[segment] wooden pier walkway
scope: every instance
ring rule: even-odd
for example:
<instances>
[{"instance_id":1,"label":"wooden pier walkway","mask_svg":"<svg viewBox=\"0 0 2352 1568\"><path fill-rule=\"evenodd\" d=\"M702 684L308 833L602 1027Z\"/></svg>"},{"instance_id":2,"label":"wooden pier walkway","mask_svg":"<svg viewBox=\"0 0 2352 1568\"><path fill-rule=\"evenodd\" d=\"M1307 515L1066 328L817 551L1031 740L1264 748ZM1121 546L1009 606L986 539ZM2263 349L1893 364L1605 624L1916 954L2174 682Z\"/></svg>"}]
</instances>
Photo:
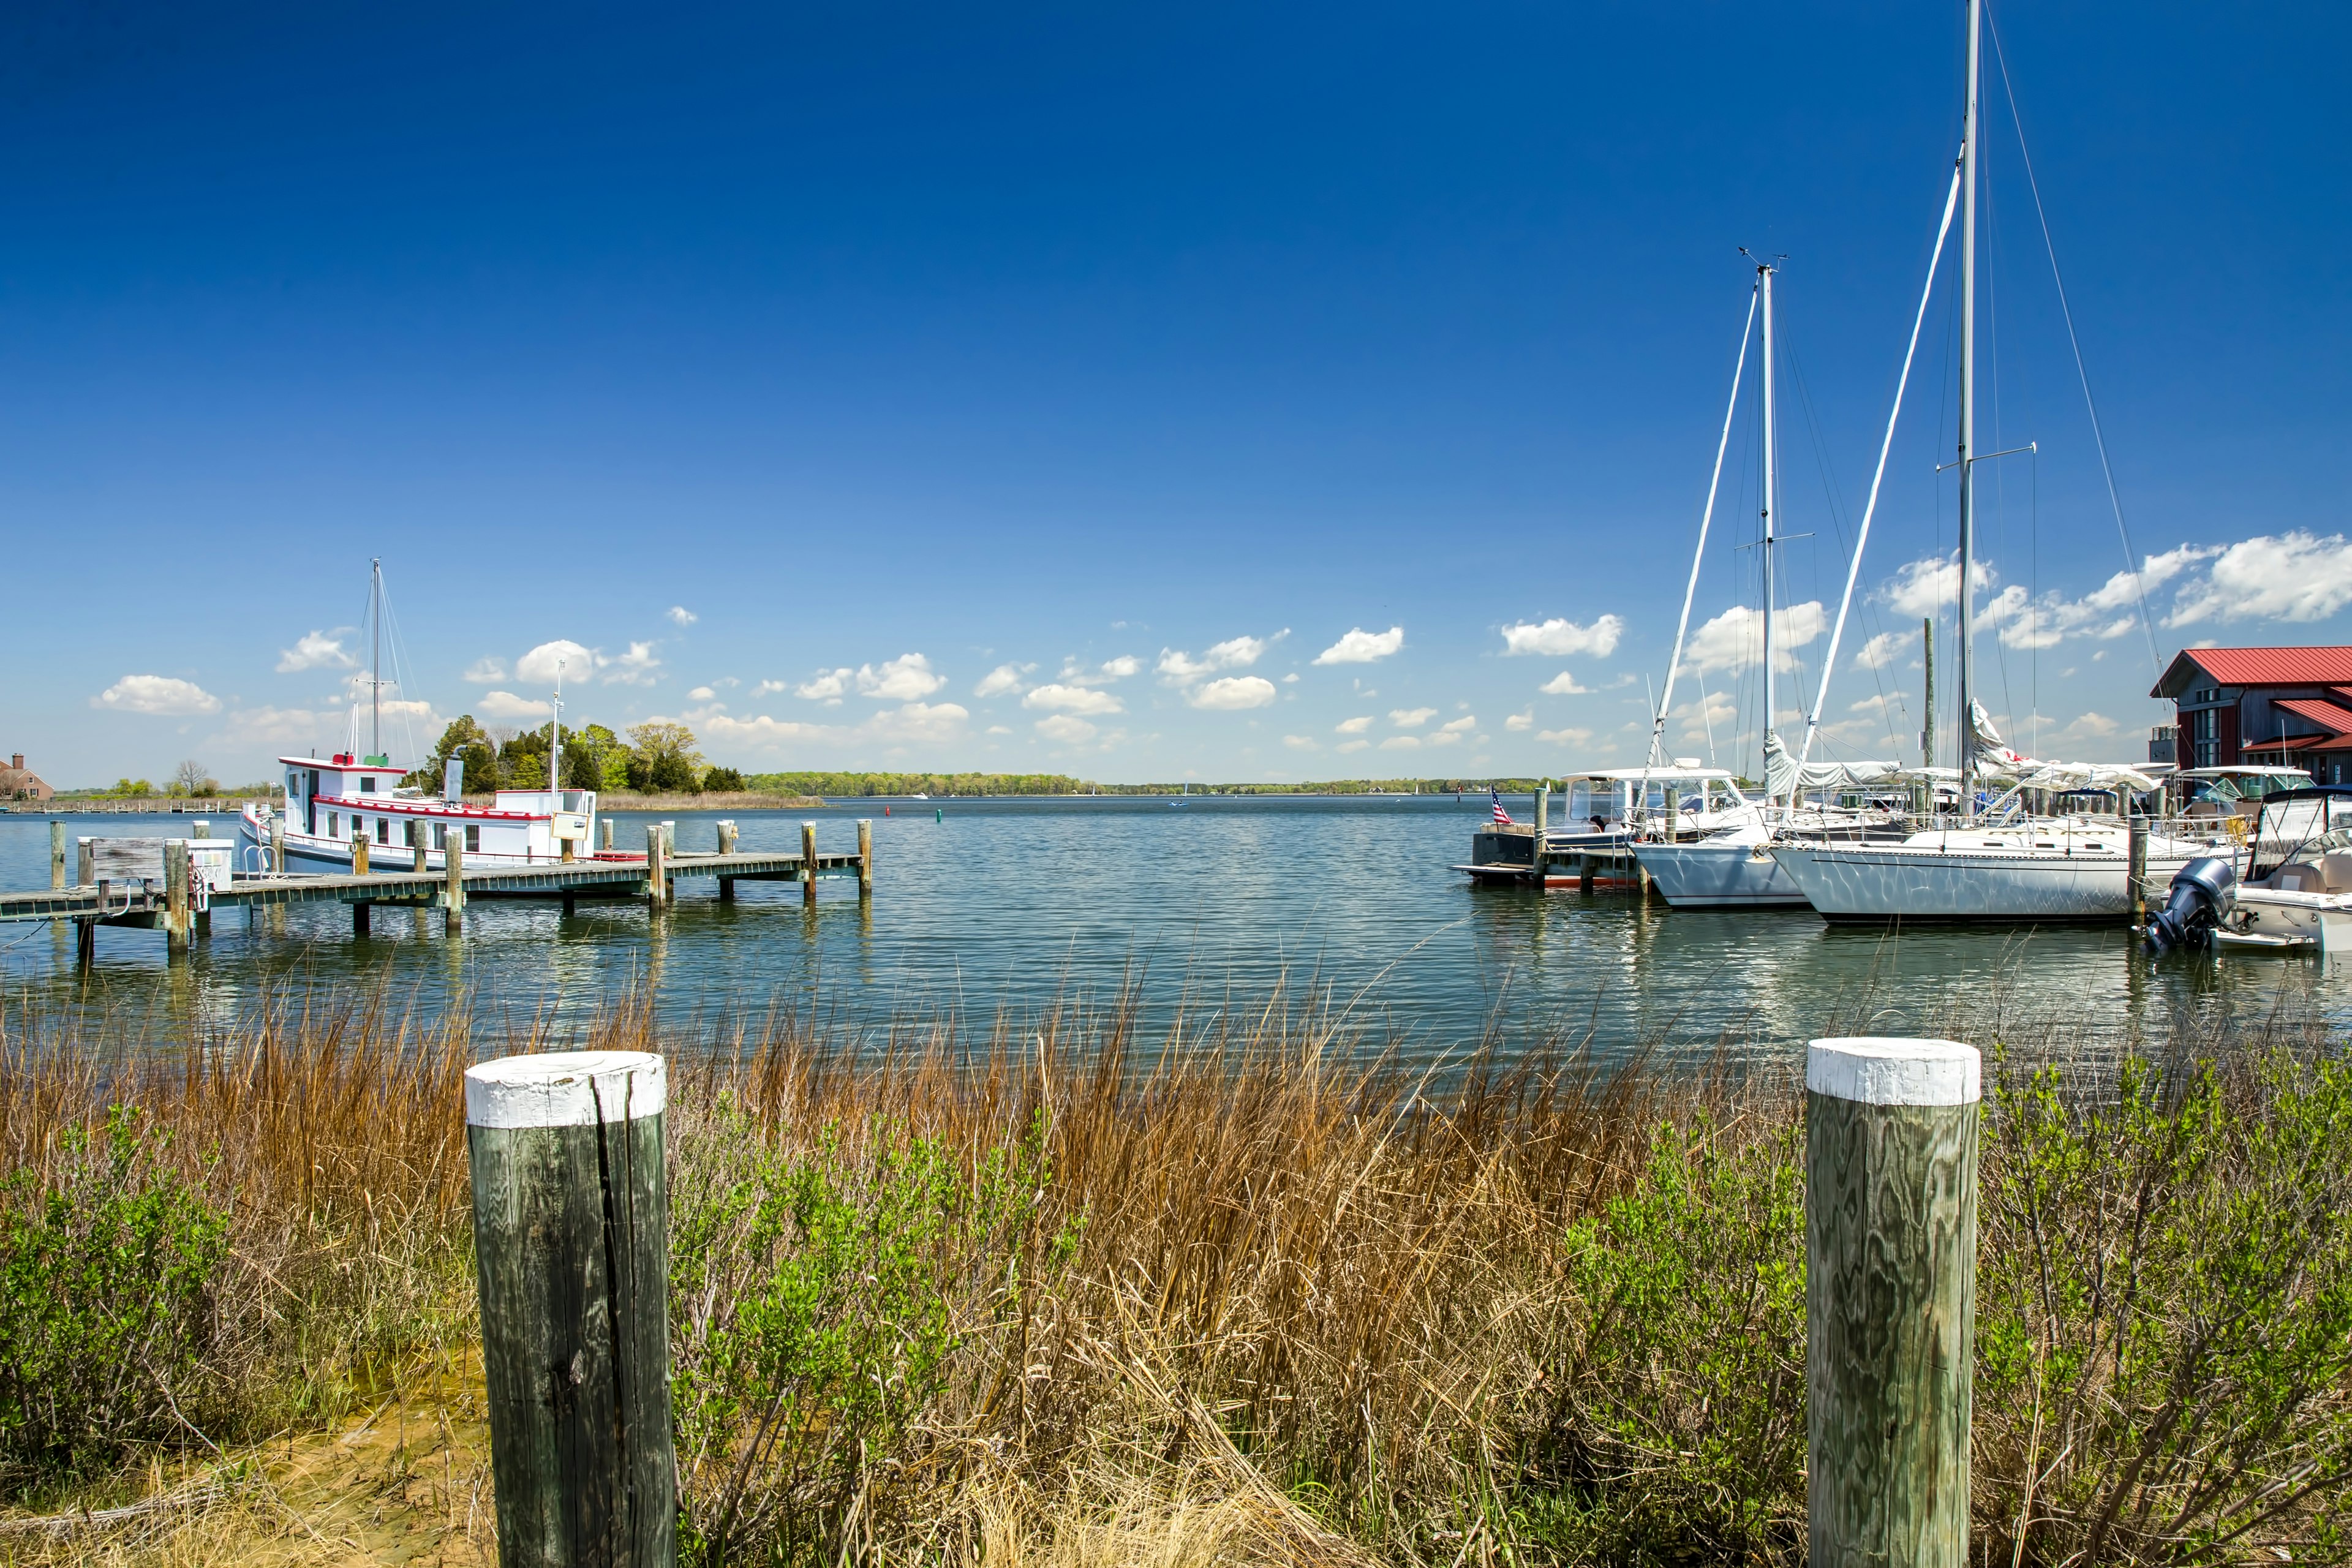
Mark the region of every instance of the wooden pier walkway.
<instances>
[{"instance_id":1,"label":"wooden pier walkway","mask_svg":"<svg viewBox=\"0 0 2352 1568\"><path fill-rule=\"evenodd\" d=\"M212 915L224 910L268 910L310 903L340 903L352 908L355 933L366 933L374 906L442 909L451 931L460 928L465 905L479 899L561 900L568 914L578 900L644 900L656 913L672 903L678 878L715 879L721 901L732 901L739 881L800 882L805 901L814 902L818 880L856 878L861 899L871 896L872 883L871 823L860 820L856 852L820 853L814 847L814 824L804 822L800 852L736 852L731 831L722 833L730 848L719 853L680 855L649 836L648 853L531 864L467 867L460 853L446 870L397 869L328 875L243 875L208 889L202 875L190 876L187 854L167 855L164 880L63 885L61 849L52 861L58 871L50 889L0 893L0 921L74 921L83 960L89 958L99 925L163 930L172 953L184 952L192 939L209 934Z\"/></svg>"}]
</instances>

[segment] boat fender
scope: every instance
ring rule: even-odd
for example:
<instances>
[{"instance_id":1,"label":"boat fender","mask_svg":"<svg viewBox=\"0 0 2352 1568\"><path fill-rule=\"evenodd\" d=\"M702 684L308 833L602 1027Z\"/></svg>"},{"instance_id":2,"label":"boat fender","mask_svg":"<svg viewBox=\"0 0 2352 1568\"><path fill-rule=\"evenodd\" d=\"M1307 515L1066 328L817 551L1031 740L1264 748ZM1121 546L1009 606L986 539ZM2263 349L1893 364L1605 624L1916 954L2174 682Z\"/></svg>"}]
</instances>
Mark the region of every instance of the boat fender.
<instances>
[{"instance_id":1,"label":"boat fender","mask_svg":"<svg viewBox=\"0 0 2352 1568\"><path fill-rule=\"evenodd\" d=\"M2174 947L2199 948L2210 945L2210 931L2225 920L2234 903L2237 878L2231 860L2209 857L2192 860L2172 878L2165 908L2150 919L2147 934L2150 945L2158 949Z\"/></svg>"}]
</instances>

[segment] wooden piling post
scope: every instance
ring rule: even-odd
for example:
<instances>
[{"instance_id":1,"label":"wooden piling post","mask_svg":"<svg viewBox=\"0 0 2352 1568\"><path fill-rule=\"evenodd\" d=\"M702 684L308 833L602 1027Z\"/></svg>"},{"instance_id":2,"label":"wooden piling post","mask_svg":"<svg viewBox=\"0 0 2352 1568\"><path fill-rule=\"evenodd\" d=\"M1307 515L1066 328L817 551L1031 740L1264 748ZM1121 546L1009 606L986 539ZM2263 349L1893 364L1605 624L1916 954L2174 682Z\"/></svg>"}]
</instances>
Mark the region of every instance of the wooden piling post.
<instances>
[{"instance_id":1,"label":"wooden piling post","mask_svg":"<svg viewBox=\"0 0 2352 1568\"><path fill-rule=\"evenodd\" d=\"M362 877L372 875L370 842L363 827L355 828L352 837L352 875Z\"/></svg>"},{"instance_id":2,"label":"wooden piling post","mask_svg":"<svg viewBox=\"0 0 2352 1568\"><path fill-rule=\"evenodd\" d=\"M801 878L805 903L814 904L816 899L816 871L815 825L814 821L803 821L802 826L802 857Z\"/></svg>"},{"instance_id":3,"label":"wooden piling post","mask_svg":"<svg viewBox=\"0 0 2352 1568\"><path fill-rule=\"evenodd\" d=\"M51 889L55 890L66 888L66 842L65 823L60 819L52 819L50 826Z\"/></svg>"},{"instance_id":4,"label":"wooden piling post","mask_svg":"<svg viewBox=\"0 0 2352 1568\"><path fill-rule=\"evenodd\" d=\"M188 951L192 928L189 850L185 843L175 839L164 843L166 903L164 924L168 956L183 956Z\"/></svg>"},{"instance_id":5,"label":"wooden piling post","mask_svg":"<svg viewBox=\"0 0 2352 1568\"><path fill-rule=\"evenodd\" d=\"M659 824L647 824L647 897L650 909L657 912L668 902L670 891L667 853L667 846L663 826Z\"/></svg>"},{"instance_id":6,"label":"wooden piling post","mask_svg":"<svg viewBox=\"0 0 2352 1568\"><path fill-rule=\"evenodd\" d=\"M269 831L269 869L273 874L284 875L287 871L285 854L285 823L282 816L272 816Z\"/></svg>"},{"instance_id":7,"label":"wooden piling post","mask_svg":"<svg viewBox=\"0 0 2352 1568\"><path fill-rule=\"evenodd\" d=\"M94 882L94 851L88 837L78 837L77 843L75 887L89 886Z\"/></svg>"},{"instance_id":8,"label":"wooden piling post","mask_svg":"<svg viewBox=\"0 0 2352 1568\"><path fill-rule=\"evenodd\" d=\"M414 845L413 858L413 871L418 875L429 874L428 851L425 837L421 834Z\"/></svg>"},{"instance_id":9,"label":"wooden piling post","mask_svg":"<svg viewBox=\"0 0 2352 1568\"><path fill-rule=\"evenodd\" d=\"M463 879L464 834L462 827L454 827L446 835L444 848L445 864L443 902L445 912L445 931L450 934L457 934L463 924L466 896Z\"/></svg>"},{"instance_id":10,"label":"wooden piling post","mask_svg":"<svg viewBox=\"0 0 2352 1568\"><path fill-rule=\"evenodd\" d=\"M614 827L612 820L608 817L600 817L600 840L602 852L611 853L614 848Z\"/></svg>"},{"instance_id":11,"label":"wooden piling post","mask_svg":"<svg viewBox=\"0 0 2352 1568\"><path fill-rule=\"evenodd\" d=\"M737 824L731 820L721 820L716 825L718 853L721 855L730 855L735 853L739 834Z\"/></svg>"},{"instance_id":12,"label":"wooden piling post","mask_svg":"<svg viewBox=\"0 0 2352 1568\"><path fill-rule=\"evenodd\" d=\"M95 917L76 919L77 929L76 961L78 966L88 967L94 963L95 932L99 922Z\"/></svg>"},{"instance_id":13,"label":"wooden piling post","mask_svg":"<svg viewBox=\"0 0 2352 1568\"><path fill-rule=\"evenodd\" d=\"M1548 882L1548 851L1549 784L1538 784L1536 793L1534 815L1534 834L1531 861L1538 890L1542 889Z\"/></svg>"},{"instance_id":14,"label":"wooden piling post","mask_svg":"<svg viewBox=\"0 0 2352 1568\"><path fill-rule=\"evenodd\" d=\"M2127 824L2127 872L2130 917L2134 928L2144 926L2147 922L2148 820L2146 816L2135 813L2129 816Z\"/></svg>"},{"instance_id":15,"label":"wooden piling post","mask_svg":"<svg viewBox=\"0 0 2352 1568\"><path fill-rule=\"evenodd\" d=\"M873 890L872 819L859 819L857 824L858 889L861 900L870 900Z\"/></svg>"},{"instance_id":16,"label":"wooden piling post","mask_svg":"<svg viewBox=\"0 0 2352 1568\"><path fill-rule=\"evenodd\" d=\"M1806 1078L1810 1562L1820 1566L1877 1563L1914 1568L1967 1568L1980 1062L1975 1048L1943 1039L1833 1038L1811 1042Z\"/></svg>"},{"instance_id":17,"label":"wooden piling post","mask_svg":"<svg viewBox=\"0 0 2352 1568\"><path fill-rule=\"evenodd\" d=\"M666 1072L662 1058L641 1052L588 1051L502 1058L466 1073L467 1136L499 1560L509 1568L669 1568L676 1561L674 1478L667 1328Z\"/></svg>"},{"instance_id":18,"label":"wooden piling post","mask_svg":"<svg viewBox=\"0 0 2352 1568\"><path fill-rule=\"evenodd\" d=\"M351 904L352 932L355 937L365 937L371 934L372 903L361 900Z\"/></svg>"}]
</instances>

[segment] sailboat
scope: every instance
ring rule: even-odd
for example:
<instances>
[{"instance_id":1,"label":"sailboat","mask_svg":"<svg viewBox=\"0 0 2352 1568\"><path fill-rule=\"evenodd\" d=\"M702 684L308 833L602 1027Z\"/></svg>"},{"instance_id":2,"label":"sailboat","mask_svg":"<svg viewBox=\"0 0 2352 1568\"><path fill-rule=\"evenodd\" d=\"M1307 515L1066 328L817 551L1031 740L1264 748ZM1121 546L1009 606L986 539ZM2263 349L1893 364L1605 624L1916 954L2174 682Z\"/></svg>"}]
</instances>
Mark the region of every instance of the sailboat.
<instances>
[{"instance_id":1,"label":"sailboat","mask_svg":"<svg viewBox=\"0 0 2352 1568\"><path fill-rule=\"evenodd\" d=\"M1969 0L1962 145L1956 175L1962 206L1958 529L1961 823L1911 834L1897 844L1828 844L1783 839L1769 847L1776 863L1820 914L1830 921L2090 921L2124 919L2131 909L2129 829L2123 817L2033 817L2025 809L2026 791L2095 770L2029 763L2004 747L1975 693L1972 631L1976 464L2008 454L1977 451L1975 412L1977 166L1979 162L1981 0ZM2209 846L2150 833L2146 852L2146 879L2157 887ZM2127 768L2105 769L2122 791L2154 788L2154 781ZM1978 811L1979 784L2003 777L2016 781L2004 796Z\"/></svg>"},{"instance_id":2,"label":"sailboat","mask_svg":"<svg viewBox=\"0 0 2352 1568\"><path fill-rule=\"evenodd\" d=\"M284 806L249 803L240 816L238 867L272 873L350 874L355 864L354 840L367 840L373 871L446 868L445 850L455 840L468 866L525 865L575 858L592 843L597 807L596 792L560 787L562 670L557 675L547 789L499 790L486 807L463 800L463 756L447 759L441 795L401 784L411 767L393 762L383 742L383 674L384 591L380 560L371 563L368 620L372 651L366 710L369 749L362 753L356 746L361 710L355 703L344 749L328 755L282 755Z\"/></svg>"}]
</instances>

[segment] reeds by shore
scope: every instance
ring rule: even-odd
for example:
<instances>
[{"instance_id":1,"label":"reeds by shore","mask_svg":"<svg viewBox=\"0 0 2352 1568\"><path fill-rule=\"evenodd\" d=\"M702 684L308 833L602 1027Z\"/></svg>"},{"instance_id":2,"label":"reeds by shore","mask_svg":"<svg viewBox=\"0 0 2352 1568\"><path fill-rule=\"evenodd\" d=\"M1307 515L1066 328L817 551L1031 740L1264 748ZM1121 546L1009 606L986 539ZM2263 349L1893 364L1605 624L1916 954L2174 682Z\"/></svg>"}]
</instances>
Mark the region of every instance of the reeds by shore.
<instances>
[{"instance_id":1,"label":"reeds by shore","mask_svg":"<svg viewBox=\"0 0 2352 1568\"><path fill-rule=\"evenodd\" d=\"M483 1037L369 1009L270 1008L247 1026L163 1056L46 1019L7 1019L0 1071L0 1362L55 1368L38 1387L0 1367L0 1458L16 1513L0 1520L0 1554L230 1559L424 1551L487 1557L491 1527L468 1359L475 1337L459 1077L477 1057L583 1044L664 1050L674 1061L672 1321L685 1537L698 1561L1399 1562L1450 1568L1521 1562L1801 1559L1804 1442L1801 1125L1788 1084L1653 1058L1611 1068L1539 1041L1417 1073L1307 1000L1188 1014L1145 1039L1130 995L974 1031L924 1020L864 1037L799 1017L677 1037L625 1009L577 1039ZM2263 1039L2179 1039L2117 1069L1996 1058L1983 1185L1975 1516L1986 1561L2340 1560L2352 1466L2352 1077L2324 1038L2290 1029Z\"/></svg>"}]
</instances>

